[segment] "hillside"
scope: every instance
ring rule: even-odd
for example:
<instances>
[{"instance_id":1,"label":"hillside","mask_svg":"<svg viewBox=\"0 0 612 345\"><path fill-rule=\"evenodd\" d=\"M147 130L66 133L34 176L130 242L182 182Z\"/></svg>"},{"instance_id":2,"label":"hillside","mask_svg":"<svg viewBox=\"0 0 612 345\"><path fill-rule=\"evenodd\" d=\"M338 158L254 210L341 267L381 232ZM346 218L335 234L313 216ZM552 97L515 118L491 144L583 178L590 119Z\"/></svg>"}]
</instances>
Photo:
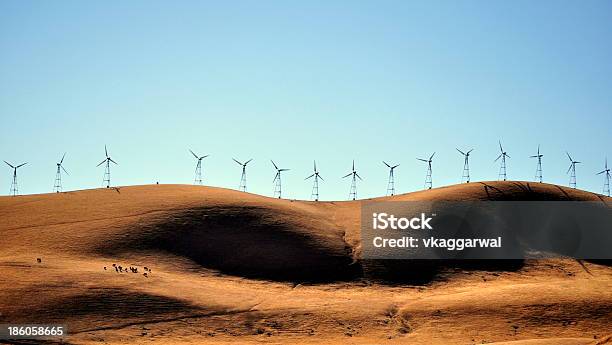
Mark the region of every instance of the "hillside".
<instances>
[{"instance_id":1,"label":"hillside","mask_svg":"<svg viewBox=\"0 0 612 345\"><path fill-rule=\"evenodd\" d=\"M405 343L463 344L522 340L519 344L589 344L600 340L612 327L612 270L605 265L575 260L545 260L524 262L462 263L367 262L360 259L360 201L324 202L281 200L219 188L181 185L149 185L0 198L0 322L58 322L69 324L69 343L138 343L152 341L163 343L289 342L294 343ZM547 184L508 181L462 184L379 199L383 200L590 200L610 204L611 199L583 191ZM117 272L113 265L138 267L138 273Z\"/></svg>"}]
</instances>

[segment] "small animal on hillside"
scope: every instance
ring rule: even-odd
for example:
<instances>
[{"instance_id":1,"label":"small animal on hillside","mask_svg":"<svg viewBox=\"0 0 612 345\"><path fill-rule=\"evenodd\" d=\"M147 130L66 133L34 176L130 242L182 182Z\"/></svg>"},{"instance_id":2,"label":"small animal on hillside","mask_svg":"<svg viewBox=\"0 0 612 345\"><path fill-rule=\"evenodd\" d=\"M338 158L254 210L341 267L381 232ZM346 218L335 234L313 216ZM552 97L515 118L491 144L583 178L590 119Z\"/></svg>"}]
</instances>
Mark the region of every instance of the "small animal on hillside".
<instances>
[{"instance_id":1,"label":"small animal on hillside","mask_svg":"<svg viewBox=\"0 0 612 345\"><path fill-rule=\"evenodd\" d=\"M104 266L104 270L107 270L107 268L108 267Z\"/></svg>"},{"instance_id":2,"label":"small animal on hillside","mask_svg":"<svg viewBox=\"0 0 612 345\"><path fill-rule=\"evenodd\" d=\"M37 263L41 263L42 261L42 259L41 258L37 258Z\"/></svg>"}]
</instances>

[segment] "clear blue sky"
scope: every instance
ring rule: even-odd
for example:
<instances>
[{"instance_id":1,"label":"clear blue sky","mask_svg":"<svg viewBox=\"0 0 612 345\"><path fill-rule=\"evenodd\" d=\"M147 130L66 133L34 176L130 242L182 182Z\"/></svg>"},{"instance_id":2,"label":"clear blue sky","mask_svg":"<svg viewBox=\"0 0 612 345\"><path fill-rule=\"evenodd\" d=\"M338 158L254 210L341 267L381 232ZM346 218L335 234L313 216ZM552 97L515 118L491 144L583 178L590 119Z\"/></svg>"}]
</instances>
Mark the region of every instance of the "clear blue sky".
<instances>
[{"instance_id":1,"label":"clear blue sky","mask_svg":"<svg viewBox=\"0 0 612 345\"><path fill-rule=\"evenodd\" d=\"M290 170L282 177L287 198L309 199L311 183L305 180L315 158L325 181L321 183L321 199L347 199L351 181L339 178L349 172L352 158L364 180L358 187L359 198L385 194L388 171L381 160L402 164L396 171L398 193L423 189L426 165L414 159L437 152L434 162L434 187L460 182L463 160L455 148L474 149L471 163L473 180L497 180L498 139L509 153L508 178L533 181L536 161L528 158L542 143L545 182L568 185L566 149L583 164L578 166L578 188L601 192L604 178L594 174L602 170L606 154L612 159L612 1L301 1L250 1L224 2L147 0L126 2L44 1L0 1L0 159L15 163L29 162L19 173L21 194L51 192L57 159L66 151L64 188L70 190L100 187L104 168L95 166L104 158L104 143L119 166L112 169L113 184L192 183L195 161L187 149L211 156L204 161L205 184L237 189L241 170L231 159L254 159L248 169L249 191L272 196L274 171L269 159ZM11 170L6 166L0 169L0 194L9 194Z\"/></svg>"}]
</instances>

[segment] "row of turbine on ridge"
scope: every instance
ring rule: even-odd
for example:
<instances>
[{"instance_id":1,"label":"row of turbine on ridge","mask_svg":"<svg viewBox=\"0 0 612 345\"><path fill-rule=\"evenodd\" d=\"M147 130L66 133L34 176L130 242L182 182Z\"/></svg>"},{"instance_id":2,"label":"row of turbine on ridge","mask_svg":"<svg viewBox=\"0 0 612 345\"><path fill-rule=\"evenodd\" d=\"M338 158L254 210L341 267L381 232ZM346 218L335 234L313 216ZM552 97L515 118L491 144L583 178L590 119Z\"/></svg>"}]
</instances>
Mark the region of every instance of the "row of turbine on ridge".
<instances>
[{"instance_id":1,"label":"row of turbine on ridge","mask_svg":"<svg viewBox=\"0 0 612 345\"><path fill-rule=\"evenodd\" d=\"M110 163L118 165L109 155L105 144L105 159L96 166L105 165L103 181L103 186L110 189ZM494 161L501 160L498 179L507 181L506 158L511 158L499 142L500 154ZM342 178L352 177L349 199L355 200L357 196L357 179L362 180L355 168L355 164L353 159L351 172ZM274 179L274 197L282 198L281 172L291 170L278 168L274 161L271 161L276 171ZM57 168L53 191L62 192L61 171L68 174L63 164L66 154L65 152L60 161L56 164ZM311 199L318 201L319 197L318 179L323 180L316 167L316 162L314 162L314 172L304 179L314 178L311 195ZM464 164L462 178L462 182L470 183L469 158L473 149L463 152L457 148L458 152L464 156ZM210 155L198 156L190 149L191 154L196 158L197 162L195 172L194 184L202 185L202 160ZM384 161L383 162L389 169L389 177L387 187L387 195L395 195L394 169L400 164L391 165ZM427 163L427 172L425 180L425 189L431 189L433 185L432 180L432 163L435 152L428 159L416 158ZM570 180L570 187L576 188L576 164L582 163L575 160L566 151L570 164L567 173L571 171ZM25 163L15 166L5 161L5 163L13 169L13 177L10 194L14 196L18 194L17 175L17 169L27 164ZM243 169L238 190L246 192L246 166L253 159L243 162L233 159ZM542 155L538 144L537 154L529 158L537 158L536 181L542 182ZM605 169L596 175L605 174L604 194L610 196L609 182L611 177L606 158Z\"/></svg>"}]
</instances>

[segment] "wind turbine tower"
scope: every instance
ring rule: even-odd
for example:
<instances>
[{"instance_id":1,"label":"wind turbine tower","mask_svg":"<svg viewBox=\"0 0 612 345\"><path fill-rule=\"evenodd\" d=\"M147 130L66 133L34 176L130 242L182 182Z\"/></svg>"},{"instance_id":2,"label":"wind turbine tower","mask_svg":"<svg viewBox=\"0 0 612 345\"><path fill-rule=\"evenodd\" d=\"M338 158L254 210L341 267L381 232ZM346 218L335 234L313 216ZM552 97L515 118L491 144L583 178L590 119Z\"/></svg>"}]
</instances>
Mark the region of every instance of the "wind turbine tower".
<instances>
[{"instance_id":1,"label":"wind turbine tower","mask_svg":"<svg viewBox=\"0 0 612 345\"><path fill-rule=\"evenodd\" d=\"M469 159L470 153L474 150L472 149L471 149L465 153L457 148L457 151L461 153L464 157L464 164L462 178L462 182L470 183L469 164Z\"/></svg>"},{"instance_id":2,"label":"wind turbine tower","mask_svg":"<svg viewBox=\"0 0 612 345\"><path fill-rule=\"evenodd\" d=\"M190 149L191 154L196 158L197 162L195 170L194 184L198 185L202 185L202 160L210 155L199 156L197 155Z\"/></svg>"},{"instance_id":3,"label":"wind turbine tower","mask_svg":"<svg viewBox=\"0 0 612 345\"><path fill-rule=\"evenodd\" d=\"M535 177L536 181L538 181L541 183L543 182L542 173L542 159L543 155L541 154L540 153L540 145L538 145L537 155L533 155L529 157L532 158L537 158L537 165Z\"/></svg>"},{"instance_id":4,"label":"wind turbine tower","mask_svg":"<svg viewBox=\"0 0 612 345\"><path fill-rule=\"evenodd\" d=\"M278 197L279 199L283 196L282 195L281 172L291 170L289 169L279 169L275 163L271 160L271 161L273 165L276 170L276 174L273 181L275 184L274 193L274 197Z\"/></svg>"},{"instance_id":5,"label":"wind turbine tower","mask_svg":"<svg viewBox=\"0 0 612 345\"><path fill-rule=\"evenodd\" d=\"M106 189L110 187L110 162L115 163L113 164L118 165L108 154L107 148L105 144L105 154L106 158L100 163L96 166L99 166L103 164L105 164L105 170L103 180L103 186L106 185Z\"/></svg>"},{"instance_id":6,"label":"wind turbine tower","mask_svg":"<svg viewBox=\"0 0 612 345\"><path fill-rule=\"evenodd\" d=\"M318 181L320 178L323 182L323 178L322 178L317 170L316 165L316 160L314 163L314 173L311 175L305 178L305 180L309 179L314 177L313 185L311 195L311 199L315 201L319 201L319 194Z\"/></svg>"},{"instance_id":7,"label":"wind turbine tower","mask_svg":"<svg viewBox=\"0 0 612 345\"><path fill-rule=\"evenodd\" d=\"M389 175L387 189L387 195L389 195L393 196L395 193L394 171L394 169L400 165L401 164L399 164L392 166L387 163L384 160L383 162L389 169Z\"/></svg>"},{"instance_id":8,"label":"wind turbine tower","mask_svg":"<svg viewBox=\"0 0 612 345\"><path fill-rule=\"evenodd\" d=\"M605 178L604 183L603 194L609 197L610 195L610 176L611 178L610 170L607 165L607 159L606 157L605 164L605 170L602 171L597 174L598 175L606 173L604 174Z\"/></svg>"},{"instance_id":9,"label":"wind turbine tower","mask_svg":"<svg viewBox=\"0 0 612 345\"><path fill-rule=\"evenodd\" d=\"M239 187L239 191L247 192L246 179L246 167L249 162L253 160L251 159L243 163L235 159L233 159L236 163L242 166L242 173L240 182Z\"/></svg>"},{"instance_id":10,"label":"wind turbine tower","mask_svg":"<svg viewBox=\"0 0 612 345\"><path fill-rule=\"evenodd\" d=\"M53 191L58 193L63 191L62 190L61 171L62 169L68 176L68 173L62 164L66 154L65 152L60 161L60 162L56 163L57 167L55 180L54 184Z\"/></svg>"},{"instance_id":11,"label":"wind turbine tower","mask_svg":"<svg viewBox=\"0 0 612 345\"><path fill-rule=\"evenodd\" d=\"M349 199L356 200L357 195L356 186L356 178L360 178L358 179L361 180L363 179L360 177L355 169L354 161L353 159L352 167L352 171L348 174L342 177L345 178L351 176L352 176L352 180L351 187L349 195Z\"/></svg>"},{"instance_id":12,"label":"wind turbine tower","mask_svg":"<svg viewBox=\"0 0 612 345\"><path fill-rule=\"evenodd\" d=\"M574 161L567 151L566 153L571 163L566 173L570 173L571 170L570 181L570 187L572 188L576 188L576 164L580 163L582 163L578 161Z\"/></svg>"},{"instance_id":13,"label":"wind turbine tower","mask_svg":"<svg viewBox=\"0 0 612 345\"><path fill-rule=\"evenodd\" d=\"M18 191L17 174L17 169L27 164L27 162L21 164L17 166L14 166L6 161L4 161L7 165L13 169L13 177L10 191L9 195L15 196L18 195Z\"/></svg>"},{"instance_id":14,"label":"wind turbine tower","mask_svg":"<svg viewBox=\"0 0 612 345\"><path fill-rule=\"evenodd\" d=\"M425 189L431 189L432 187L432 160L435 154L435 151L429 158L428 160L419 158L416 158L419 160L427 163L428 167L425 182ZM468 173L468 183L469 181L469 171Z\"/></svg>"},{"instance_id":15,"label":"wind turbine tower","mask_svg":"<svg viewBox=\"0 0 612 345\"><path fill-rule=\"evenodd\" d=\"M499 172L498 179L501 180L505 181L507 180L506 167L506 157L510 158L506 151L504 151L500 141L499 142L500 152L501 152L499 156L496 158L495 162L499 160L501 157L501 164Z\"/></svg>"}]
</instances>

